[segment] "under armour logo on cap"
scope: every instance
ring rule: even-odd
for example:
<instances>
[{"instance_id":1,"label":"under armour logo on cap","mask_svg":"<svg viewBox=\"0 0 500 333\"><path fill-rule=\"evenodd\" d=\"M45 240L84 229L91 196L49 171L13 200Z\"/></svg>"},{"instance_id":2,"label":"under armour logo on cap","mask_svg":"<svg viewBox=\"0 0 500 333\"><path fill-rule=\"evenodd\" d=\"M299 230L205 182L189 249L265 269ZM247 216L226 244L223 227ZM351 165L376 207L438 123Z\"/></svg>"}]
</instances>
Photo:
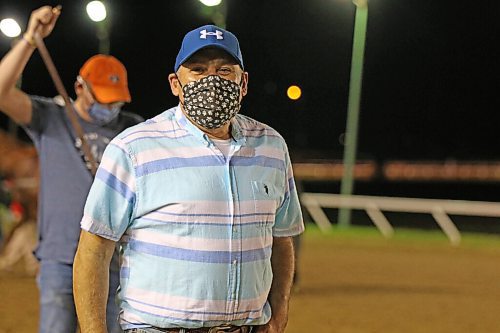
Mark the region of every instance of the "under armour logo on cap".
<instances>
[{"instance_id":1,"label":"under armour logo on cap","mask_svg":"<svg viewBox=\"0 0 500 333\"><path fill-rule=\"evenodd\" d=\"M207 36L216 36L217 41L218 40L220 40L224 39L223 34L223 32L219 30L217 30L214 32L207 32L207 30L205 29L200 31L200 39L207 39Z\"/></svg>"},{"instance_id":2,"label":"under armour logo on cap","mask_svg":"<svg viewBox=\"0 0 500 333\"><path fill-rule=\"evenodd\" d=\"M118 82L120 79L118 75L110 75L109 78L110 81L115 84L118 83Z\"/></svg>"}]
</instances>

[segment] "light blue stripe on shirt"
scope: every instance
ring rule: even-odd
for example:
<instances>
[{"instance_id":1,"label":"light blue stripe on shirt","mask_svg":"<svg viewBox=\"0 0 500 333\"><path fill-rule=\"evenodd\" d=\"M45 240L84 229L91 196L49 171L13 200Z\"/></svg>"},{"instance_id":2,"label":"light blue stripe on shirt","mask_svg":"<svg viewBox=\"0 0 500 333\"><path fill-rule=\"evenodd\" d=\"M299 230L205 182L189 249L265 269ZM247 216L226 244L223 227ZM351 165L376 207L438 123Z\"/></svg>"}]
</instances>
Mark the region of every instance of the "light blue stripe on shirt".
<instances>
[{"instance_id":1,"label":"light blue stripe on shirt","mask_svg":"<svg viewBox=\"0 0 500 333\"><path fill-rule=\"evenodd\" d=\"M236 259L241 258L241 263L242 263L266 259L270 258L271 251L270 247L240 252L236 257L234 253L230 251L200 251L176 248L137 241L130 241L129 246L131 250L156 256L172 259L192 262L215 263L221 263L230 264Z\"/></svg>"}]
</instances>

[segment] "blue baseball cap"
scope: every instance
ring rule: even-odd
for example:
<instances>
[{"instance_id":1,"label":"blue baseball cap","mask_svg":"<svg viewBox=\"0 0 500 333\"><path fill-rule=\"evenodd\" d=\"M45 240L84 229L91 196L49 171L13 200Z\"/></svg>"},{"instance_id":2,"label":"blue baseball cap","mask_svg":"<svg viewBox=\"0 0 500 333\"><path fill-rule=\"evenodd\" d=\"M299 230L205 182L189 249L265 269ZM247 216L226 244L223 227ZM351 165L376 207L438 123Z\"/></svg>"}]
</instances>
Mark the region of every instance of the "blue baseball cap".
<instances>
[{"instance_id":1,"label":"blue baseball cap","mask_svg":"<svg viewBox=\"0 0 500 333\"><path fill-rule=\"evenodd\" d=\"M181 47L177 56L174 68L174 72L176 72L182 64L188 60L188 58L201 49L208 47L215 47L220 48L229 53L238 63L244 69L242 56L238 40L234 34L214 25L205 25L188 32L184 37Z\"/></svg>"}]
</instances>

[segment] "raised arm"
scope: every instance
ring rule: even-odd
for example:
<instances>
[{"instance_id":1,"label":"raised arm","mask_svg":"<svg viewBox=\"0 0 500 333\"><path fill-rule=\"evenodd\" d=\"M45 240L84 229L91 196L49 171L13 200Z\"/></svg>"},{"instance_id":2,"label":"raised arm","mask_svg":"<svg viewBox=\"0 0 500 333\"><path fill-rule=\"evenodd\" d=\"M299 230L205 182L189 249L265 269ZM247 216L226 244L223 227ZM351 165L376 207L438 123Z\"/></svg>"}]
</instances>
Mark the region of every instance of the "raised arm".
<instances>
[{"instance_id":1,"label":"raised arm","mask_svg":"<svg viewBox=\"0 0 500 333\"><path fill-rule=\"evenodd\" d=\"M12 49L4 56L0 63L0 110L6 114L16 122L23 125L31 123L32 114L32 107L31 100L28 95L16 87L16 83L35 49L34 38L35 31L39 33L41 37L45 38L51 33L60 14L59 9L48 6L44 6L32 12L24 37L14 45Z\"/></svg>"},{"instance_id":2,"label":"raised arm","mask_svg":"<svg viewBox=\"0 0 500 333\"><path fill-rule=\"evenodd\" d=\"M106 306L108 297L109 283L109 269L110 263L115 247L115 242L90 233L86 231L82 230L78 247L74 262L73 273L73 289L76 308L81 333L107 333L106 320Z\"/></svg>"}]
</instances>

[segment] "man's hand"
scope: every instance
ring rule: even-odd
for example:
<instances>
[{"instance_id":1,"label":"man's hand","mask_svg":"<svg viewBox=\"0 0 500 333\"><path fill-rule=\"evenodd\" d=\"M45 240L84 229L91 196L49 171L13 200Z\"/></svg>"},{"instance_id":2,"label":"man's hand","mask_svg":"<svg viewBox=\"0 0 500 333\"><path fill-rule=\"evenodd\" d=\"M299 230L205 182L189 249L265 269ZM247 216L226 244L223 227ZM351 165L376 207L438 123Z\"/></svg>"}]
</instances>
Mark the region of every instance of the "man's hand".
<instances>
[{"instance_id":1,"label":"man's hand","mask_svg":"<svg viewBox=\"0 0 500 333\"><path fill-rule=\"evenodd\" d=\"M28 41L33 41L35 33L39 33L42 38L48 37L52 31L61 12L59 7L44 6L34 11L33 11L30 17L28 25L26 32L24 36Z\"/></svg>"},{"instance_id":2,"label":"man's hand","mask_svg":"<svg viewBox=\"0 0 500 333\"><path fill-rule=\"evenodd\" d=\"M252 333L281 333L285 332L286 323L287 323L285 319L285 321L280 323L279 320L276 320L272 318L271 319L267 324L258 326L254 326Z\"/></svg>"}]
</instances>

